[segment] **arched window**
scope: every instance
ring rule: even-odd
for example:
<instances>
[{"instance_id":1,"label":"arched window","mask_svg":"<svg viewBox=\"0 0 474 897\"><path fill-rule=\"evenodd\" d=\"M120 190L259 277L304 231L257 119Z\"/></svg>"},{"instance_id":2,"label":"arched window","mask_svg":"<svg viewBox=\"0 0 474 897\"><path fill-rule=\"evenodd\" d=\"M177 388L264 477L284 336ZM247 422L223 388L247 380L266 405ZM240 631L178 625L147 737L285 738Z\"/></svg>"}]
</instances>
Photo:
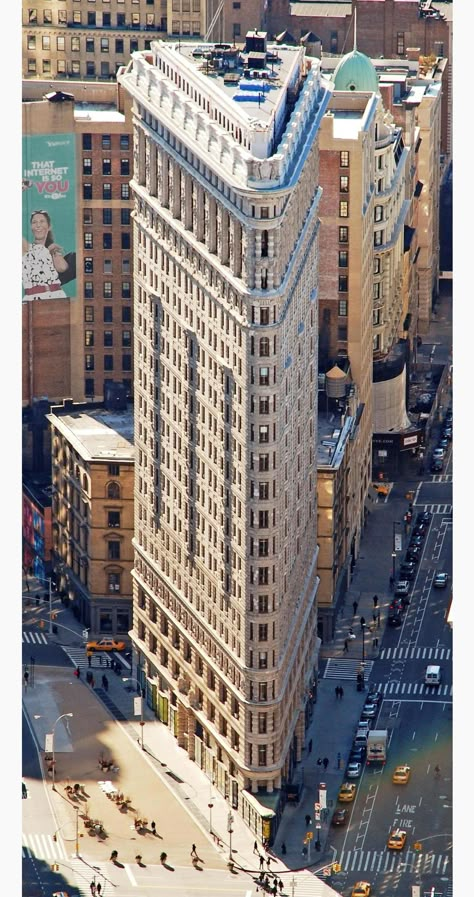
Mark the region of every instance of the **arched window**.
<instances>
[{"instance_id":1,"label":"arched window","mask_svg":"<svg viewBox=\"0 0 474 897\"><path fill-rule=\"evenodd\" d=\"M120 485L116 482L110 482L107 486L107 497L111 499L120 499Z\"/></svg>"}]
</instances>

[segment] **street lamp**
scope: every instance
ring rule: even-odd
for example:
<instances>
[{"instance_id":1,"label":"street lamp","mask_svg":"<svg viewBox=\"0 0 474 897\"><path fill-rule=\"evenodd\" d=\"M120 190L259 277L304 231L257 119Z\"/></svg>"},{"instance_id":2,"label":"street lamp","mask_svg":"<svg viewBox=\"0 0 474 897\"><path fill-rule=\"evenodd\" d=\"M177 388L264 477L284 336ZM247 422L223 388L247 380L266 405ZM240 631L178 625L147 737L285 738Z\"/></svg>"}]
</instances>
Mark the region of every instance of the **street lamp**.
<instances>
[{"instance_id":1,"label":"street lamp","mask_svg":"<svg viewBox=\"0 0 474 897\"><path fill-rule=\"evenodd\" d=\"M393 583L395 583L396 573L396 552L392 550L392 577Z\"/></svg>"},{"instance_id":2,"label":"street lamp","mask_svg":"<svg viewBox=\"0 0 474 897\"><path fill-rule=\"evenodd\" d=\"M233 832L232 825L234 821L234 817L231 811L229 811L228 816L227 830L229 834L229 856L228 865L233 866L232 845L232 834Z\"/></svg>"},{"instance_id":3,"label":"street lamp","mask_svg":"<svg viewBox=\"0 0 474 897\"><path fill-rule=\"evenodd\" d=\"M54 744L54 740L55 728L57 724L61 719L66 717L71 718L73 717L73 712L63 714L58 717L53 725L52 732L51 740L52 748L52 790L56 790L55 785L55 761Z\"/></svg>"},{"instance_id":4,"label":"street lamp","mask_svg":"<svg viewBox=\"0 0 474 897\"><path fill-rule=\"evenodd\" d=\"M48 583L49 610L49 634L52 635L52 582L51 577L44 578L39 576L34 577L40 581L44 583Z\"/></svg>"},{"instance_id":5,"label":"street lamp","mask_svg":"<svg viewBox=\"0 0 474 897\"><path fill-rule=\"evenodd\" d=\"M364 665L365 659L365 637L366 625L365 623L361 625L362 631L362 665Z\"/></svg>"},{"instance_id":6,"label":"street lamp","mask_svg":"<svg viewBox=\"0 0 474 897\"><path fill-rule=\"evenodd\" d=\"M130 681L134 681L138 686L140 693L140 708L141 720L140 718L141 735L140 739L141 749L144 750L144 729L143 706L143 689L139 680L134 677L122 677L122 681L126 682Z\"/></svg>"}]
</instances>

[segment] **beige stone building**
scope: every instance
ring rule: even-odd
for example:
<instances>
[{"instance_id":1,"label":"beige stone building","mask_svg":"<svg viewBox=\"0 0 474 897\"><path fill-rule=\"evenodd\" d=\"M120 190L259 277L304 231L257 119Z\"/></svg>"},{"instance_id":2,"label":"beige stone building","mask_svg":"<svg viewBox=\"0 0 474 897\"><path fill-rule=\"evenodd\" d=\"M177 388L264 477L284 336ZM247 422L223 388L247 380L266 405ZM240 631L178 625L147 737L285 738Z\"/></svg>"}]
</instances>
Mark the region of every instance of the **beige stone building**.
<instances>
[{"instance_id":1,"label":"beige stone building","mask_svg":"<svg viewBox=\"0 0 474 897\"><path fill-rule=\"evenodd\" d=\"M128 633L132 623L132 593L134 477L133 417L131 413L108 412L103 408L90 409L83 405L66 402L47 415L51 432L52 462L52 495L53 567L58 575L58 587L67 591L75 614L89 630L90 638L114 636L129 642Z\"/></svg>"},{"instance_id":2,"label":"beige stone building","mask_svg":"<svg viewBox=\"0 0 474 897\"><path fill-rule=\"evenodd\" d=\"M268 46L265 34L250 35L245 55L217 48L211 60L204 60L197 47L157 43L119 74L119 83L133 97L135 228L135 435L136 452L134 602L133 642L150 701L179 742L260 836L272 836L304 742L305 724L310 719L318 653L317 622L316 436L317 430L317 293L319 210L320 203L318 133L331 91L321 80L318 61L305 59L303 48L285 49ZM252 73L253 61L263 71L261 80Z\"/></svg>"}]
</instances>

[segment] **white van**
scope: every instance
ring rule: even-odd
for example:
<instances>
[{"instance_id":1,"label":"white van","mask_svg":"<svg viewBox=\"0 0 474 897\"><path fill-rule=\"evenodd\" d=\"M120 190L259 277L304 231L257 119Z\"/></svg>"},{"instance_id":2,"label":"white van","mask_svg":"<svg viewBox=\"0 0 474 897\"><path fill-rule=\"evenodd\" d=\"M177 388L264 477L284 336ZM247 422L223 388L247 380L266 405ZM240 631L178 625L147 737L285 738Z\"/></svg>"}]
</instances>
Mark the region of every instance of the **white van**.
<instances>
[{"instance_id":1,"label":"white van","mask_svg":"<svg viewBox=\"0 0 474 897\"><path fill-rule=\"evenodd\" d=\"M354 747L367 747L368 729L358 729L355 736L353 743Z\"/></svg>"},{"instance_id":2,"label":"white van","mask_svg":"<svg viewBox=\"0 0 474 897\"><path fill-rule=\"evenodd\" d=\"M428 665L426 669L425 674L424 681L426 685L435 686L440 685L441 681L441 669L439 665Z\"/></svg>"}]
</instances>

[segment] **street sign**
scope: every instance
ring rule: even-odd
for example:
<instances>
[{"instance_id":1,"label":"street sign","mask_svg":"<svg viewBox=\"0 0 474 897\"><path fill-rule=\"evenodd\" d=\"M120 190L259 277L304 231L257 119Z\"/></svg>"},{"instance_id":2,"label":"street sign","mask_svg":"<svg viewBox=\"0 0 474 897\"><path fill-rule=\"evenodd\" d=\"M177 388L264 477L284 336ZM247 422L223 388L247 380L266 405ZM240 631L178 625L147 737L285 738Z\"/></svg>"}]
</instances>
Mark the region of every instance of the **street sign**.
<instances>
[{"instance_id":1,"label":"street sign","mask_svg":"<svg viewBox=\"0 0 474 897\"><path fill-rule=\"evenodd\" d=\"M394 537L394 550L400 552L402 551L402 537L401 533L397 532L395 532Z\"/></svg>"},{"instance_id":2,"label":"street sign","mask_svg":"<svg viewBox=\"0 0 474 897\"><path fill-rule=\"evenodd\" d=\"M320 783L319 788L319 801L321 809L326 809L327 803L327 798L326 783Z\"/></svg>"},{"instance_id":3,"label":"street sign","mask_svg":"<svg viewBox=\"0 0 474 897\"><path fill-rule=\"evenodd\" d=\"M143 697L139 696L134 698L134 715L137 716L141 716L142 708L142 698Z\"/></svg>"},{"instance_id":4,"label":"street sign","mask_svg":"<svg viewBox=\"0 0 474 897\"><path fill-rule=\"evenodd\" d=\"M45 737L45 753L53 753L53 735L52 733L50 734L46 734Z\"/></svg>"}]
</instances>

